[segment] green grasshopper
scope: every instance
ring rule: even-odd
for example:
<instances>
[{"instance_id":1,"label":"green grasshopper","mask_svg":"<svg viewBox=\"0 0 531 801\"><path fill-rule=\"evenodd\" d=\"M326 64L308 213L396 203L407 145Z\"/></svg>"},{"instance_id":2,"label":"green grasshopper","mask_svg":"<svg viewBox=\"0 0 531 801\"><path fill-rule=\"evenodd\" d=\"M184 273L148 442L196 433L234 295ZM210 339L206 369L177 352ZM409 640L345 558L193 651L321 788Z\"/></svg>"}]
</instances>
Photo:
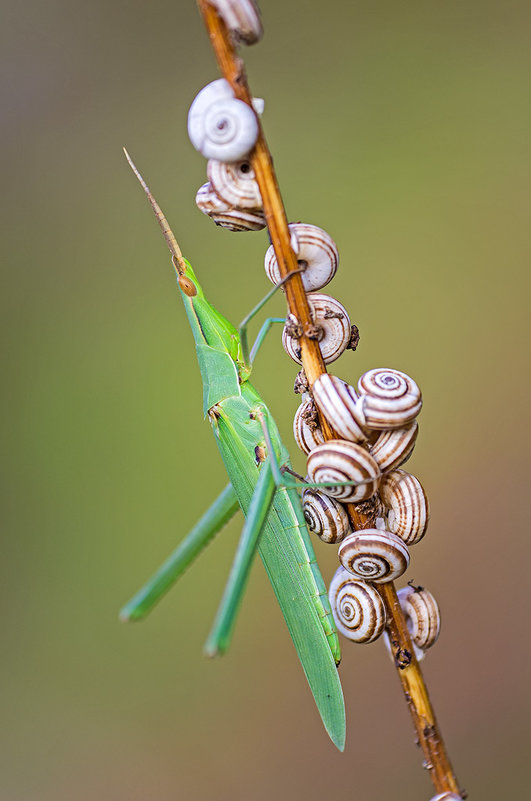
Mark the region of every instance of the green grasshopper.
<instances>
[{"instance_id":1,"label":"green grasshopper","mask_svg":"<svg viewBox=\"0 0 531 801\"><path fill-rule=\"evenodd\" d=\"M284 482L281 470L289 467L289 456L270 411L249 380L252 361L273 319L267 320L248 356L244 325L241 333L207 301L191 266L183 257L176 240L160 208L126 151L128 161L148 196L169 247L179 286L193 334L203 383L203 409L209 419L231 483L221 494L179 546L145 585L122 609L120 618L127 621L143 618L201 551L241 507L246 519L222 601L205 647L207 655L222 653L227 649L254 552L258 549L286 622L325 727L336 746L343 751L345 740L345 708L337 669L340 659L340 649L326 588L315 558L296 485ZM244 321L262 306L269 294Z\"/></svg>"}]
</instances>

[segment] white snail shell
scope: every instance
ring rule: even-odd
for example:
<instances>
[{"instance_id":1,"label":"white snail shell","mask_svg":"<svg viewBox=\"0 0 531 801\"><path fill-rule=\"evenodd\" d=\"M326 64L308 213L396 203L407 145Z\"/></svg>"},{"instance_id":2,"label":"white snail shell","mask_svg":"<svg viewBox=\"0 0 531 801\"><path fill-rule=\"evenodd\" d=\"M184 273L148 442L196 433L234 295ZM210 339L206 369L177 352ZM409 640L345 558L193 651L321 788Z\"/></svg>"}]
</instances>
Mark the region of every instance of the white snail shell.
<instances>
[{"instance_id":1,"label":"white snail shell","mask_svg":"<svg viewBox=\"0 0 531 801\"><path fill-rule=\"evenodd\" d=\"M401 428L413 421L420 411L422 406L422 400L420 390L415 382L403 372L387 368L376 368L365 373L358 382L358 390L363 399L363 409L368 427L376 430L385 429Z\"/></svg>"},{"instance_id":2,"label":"white snail shell","mask_svg":"<svg viewBox=\"0 0 531 801\"><path fill-rule=\"evenodd\" d=\"M378 438L370 448L371 453L378 463L382 472L393 470L405 462L411 454L414 448L418 432L418 424L414 420L410 425L402 428L384 431L378 436Z\"/></svg>"},{"instance_id":3,"label":"white snail shell","mask_svg":"<svg viewBox=\"0 0 531 801\"><path fill-rule=\"evenodd\" d=\"M250 231L257 231L263 229L266 225L265 216L259 211L247 211L230 208L214 191L209 182L201 186L196 195L196 203L198 207L203 213L212 218L215 223L219 226L235 232Z\"/></svg>"},{"instance_id":4,"label":"white snail shell","mask_svg":"<svg viewBox=\"0 0 531 801\"><path fill-rule=\"evenodd\" d=\"M340 379L332 375L324 373L318 377L312 386L312 392L315 402L326 419L339 435L343 439L359 443L366 442L368 438L363 428L365 421L359 402L358 396L355 389Z\"/></svg>"},{"instance_id":5,"label":"white snail shell","mask_svg":"<svg viewBox=\"0 0 531 801\"><path fill-rule=\"evenodd\" d=\"M308 530L314 533L325 543L334 544L342 541L351 530L350 522L345 509L340 503L323 493L315 489L310 488L303 491L302 499L302 507Z\"/></svg>"},{"instance_id":6,"label":"white snail shell","mask_svg":"<svg viewBox=\"0 0 531 801\"><path fill-rule=\"evenodd\" d=\"M289 225L292 236L292 246L297 256L299 267L305 268L301 275L305 292L313 292L325 286L334 276L338 267L339 256L336 244L324 230L314 225L303 223L294 223ZM266 252L265 261L265 267L266 273L272 283L277 284L281 281L281 276L273 246L271 245Z\"/></svg>"},{"instance_id":7,"label":"white snail shell","mask_svg":"<svg viewBox=\"0 0 531 801\"><path fill-rule=\"evenodd\" d=\"M362 447L354 443L338 439L331 439L317 446L310 452L307 462L307 471L311 483L327 485L321 489L324 493L339 500L357 502L369 499L377 491L380 475L378 465L370 454ZM354 481L356 485L346 486L334 486L334 484Z\"/></svg>"},{"instance_id":8,"label":"white snail shell","mask_svg":"<svg viewBox=\"0 0 531 801\"><path fill-rule=\"evenodd\" d=\"M344 539L339 548L338 556L343 567L359 579L379 583L386 583L394 580L405 572L409 564L409 552L407 547L401 539L392 533L376 529L365 529L354 532Z\"/></svg>"},{"instance_id":9,"label":"white snail shell","mask_svg":"<svg viewBox=\"0 0 531 801\"><path fill-rule=\"evenodd\" d=\"M263 30L258 8L252 0L209 0L210 4L215 7L236 40L248 45L254 44L260 40L263 34Z\"/></svg>"},{"instance_id":10,"label":"white snail shell","mask_svg":"<svg viewBox=\"0 0 531 801\"><path fill-rule=\"evenodd\" d=\"M423 651L429 648L437 641L440 631L441 621L439 607L432 593L423 588L415 588L408 585L398 591L397 595L406 619L411 638L415 645Z\"/></svg>"},{"instance_id":11,"label":"white snail shell","mask_svg":"<svg viewBox=\"0 0 531 801\"><path fill-rule=\"evenodd\" d=\"M223 78L206 85L194 99L188 114L188 132L192 145L207 158L231 162L243 160L253 148L258 137L259 127L256 115L253 109L244 102L235 98L229 83Z\"/></svg>"},{"instance_id":12,"label":"white snail shell","mask_svg":"<svg viewBox=\"0 0 531 801\"><path fill-rule=\"evenodd\" d=\"M327 295L316 293L308 296L308 301L312 318L316 326L320 327L322 331L319 339L319 343L323 359L328 364L337 359L349 345L352 334L350 320L345 309L339 301ZM286 328L284 328L282 339L283 346L290 357L298 363L302 364L299 341L288 334ZM289 320L295 319L290 314Z\"/></svg>"},{"instance_id":13,"label":"white snail shell","mask_svg":"<svg viewBox=\"0 0 531 801\"><path fill-rule=\"evenodd\" d=\"M293 424L293 429L294 437L300 449L307 454L319 444L324 443L324 436L319 426L311 427L307 422L305 417L311 409L313 401L309 400L301 404L296 411Z\"/></svg>"},{"instance_id":14,"label":"white snail shell","mask_svg":"<svg viewBox=\"0 0 531 801\"><path fill-rule=\"evenodd\" d=\"M207 173L212 188L221 199L230 207L242 210L262 210L262 200L252 167L248 161L226 162L210 159L207 165Z\"/></svg>"},{"instance_id":15,"label":"white snail shell","mask_svg":"<svg viewBox=\"0 0 531 801\"><path fill-rule=\"evenodd\" d=\"M409 545L418 543L426 532L429 520L429 502L422 486L416 477L398 468L389 473L382 478L380 489L381 498L388 511L387 522L389 529Z\"/></svg>"},{"instance_id":16,"label":"white snail shell","mask_svg":"<svg viewBox=\"0 0 531 801\"><path fill-rule=\"evenodd\" d=\"M385 609L382 599L375 588L363 581L354 580L351 574L340 566L332 578L329 593L330 603L337 628L349 640L360 643L368 643L373 641L381 635L385 626Z\"/></svg>"}]
</instances>

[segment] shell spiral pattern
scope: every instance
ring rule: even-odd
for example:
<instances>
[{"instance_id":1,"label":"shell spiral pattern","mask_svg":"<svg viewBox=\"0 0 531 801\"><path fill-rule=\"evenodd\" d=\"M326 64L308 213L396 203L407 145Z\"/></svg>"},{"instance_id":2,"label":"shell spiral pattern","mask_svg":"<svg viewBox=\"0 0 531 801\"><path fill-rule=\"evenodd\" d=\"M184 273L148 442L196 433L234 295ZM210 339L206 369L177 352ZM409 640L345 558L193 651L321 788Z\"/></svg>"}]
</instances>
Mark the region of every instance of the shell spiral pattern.
<instances>
[{"instance_id":1,"label":"shell spiral pattern","mask_svg":"<svg viewBox=\"0 0 531 801\"><path fill-rule=\"evenodd\" d=\"M392 533L376 529L365 529L353 533L344 539L339 548L339 559L344 568L353 574L356 578L377 583L386 583L394 580L405 572L409 564L409 552L407 547L401 539Z\"/></svg>"},{"instance_id":2,"label":"shell spiral pattern","mask_svg":"<svg viewBox=\"0 0 531 801\"><path fill-rule=\"evenodd\" d=\"M219 226L235 232L252 231L257 231L263 229L266 225L266 219L262 212L258 211L248 211L230 208L214 191L209 183L205 183L199 189L196 195L196 204L201 211L208 216Z\"/></svg>"},{"instance_id":3,"label":"shell spiral pattern","mask_svg":"<svg viewBox=\"0 0 531 801\"><path fill-rule=\"evenodd\" d=\"M385 368L375 368L365 373L358 382L358 391L363 397L363 411L368 427L375 430L401 428L413 421L420 411L422 406L422 399L420 391L416 384L409 376L397 370Z\"/></svg>"},{"instance_id":4,"label":"shell spiral pattern","mask_svg":"<svg viewBox=\"0 0 531 801\"><path fill-rule=\"evenodd\" d=\"M385 610L383 602L376 589L365 582L356 580L340 566L331 581L329 593L330 603L337 628L346 637L350 640L359 643L368 643L373 641L381 635L385 626Z\"/></svg>"},{"instance_id":5,"label":"shell spiral pattern","mask_svg":"<svg viewBox=\"0 0 531 801\"><path fill-rule=\"evenodd\" d=\"M292 243L298 259L299 267L303 267L302 280L305 292L313 292L324 287L335 275L339 260L339 256L336 244L324 230L314 225L303 223L295 223L288 225L292 236ZM273 284L278 284L281 278L277 260L272 246L266 252L264 267L267 275Z\"/></svg>"},{"instance_id":6,"label":"shell spiral pattern","mask_svg":"<svg viewBox=\"0 0 531 801\"><path fill-rule=\"evenodd\" d=\"M367 435L363 429L365 419L361 412L358 396L354 388L335 376L324 373L317 378L312 387L312 393L316 403L322 413L331 425L343 439L359 443L367 442Z\"/></svg>"},{"instance_id":7,"label":"shell spiral pattern","mask_svg":"<svg viewBox=\"0 0 531 801\"><path fill-rule=\"evenodd\" d=\"M207 165L207 173L211 186L218 196L229 206L237 209L260 210L262 206L262 200L252 167L248 161L226 162L210 159Z\"/></svg>"},{"instance_id":8,"label":"shell spiral pattern","mask_svg":"<svg viewBox=\"0 0 531 801\"><path fill-rule=\"evenodd\" d=\"M396 469L408 459L414 448L418 433L418 424L414 420L408 427L384 431L381 433L375 443L371 446L370 451L373 456L380 466L382 473Z\"/></svg>"},{"instance_id":9,"label":"shell spiral pattern","mask_svg":"<svg viewBox=\"0 0 531 801\"><path fill-rule=\"evenodd\" d=\"M396 534L409 545L418 543L426 532L429 520L429 502L422 486L416 477L398 468L389 473L382 478L380 493L382 500L388 511L387 523L391 531Z\"/></svg>"},{"instance_id":10,"label":"shell spiral pattern","mask_svg":"<svg viewBox=\"0 0 531 801\"><path fill-rule=\"evenodd\" d=\"M205 158L228 162L243 160L253 148L257 140L259 128L257 118L253 109L244 102L235 98L232 90L226 79L220 79L205 86L196 97L191 105L188 117L188 132L191 143Z\"/></svg>"},{"instance_id":11,"label":"shell spiral pattern","mask_svg":"<svg viewBox=\"0 0 531 801\"><path fill-rule=\"evenodd\" d=\"M349 317L345 309L339 301L327 295L316 293L308 296L310 311L316 328L320 332L315 336L318 339L323 359L327 364L336 360L344 351L350 343L351 335L351 326ZM302 364L300 346L298 340L290 335L287 325L282 334L282 343L289 356L299 364Z\"/></svg>"},{"instance_id":12,"label":"shell spiral pattern","mask_svg":"<svg viewBox=\"0 0 531 801\"><path fill-rule=\"evenodd\" d=\"M311 450L307 462L307 470L311 483L327 485L321 489L324 493L339 500L358 502L369 499L377 491L380 473L377 463L364 448L354 443L341 440L329 440ZM333 486L344 482L355 482L354 486Z\"/></svg>"},{"instance_id":13,"label":"shell spiral pattern","mask_svg":"<svg viewBox=\"0 0 531 801\"><path fill-rule=\"evenodd\" d=\"M296 412L293 424L293 429L294 437L299 447L304 453L309 454L312 449L324 442L324 436L321 429L318 425L311 427L308 423L306 417L310 412L313 405L311 400L301 403Z\"/></svg>"},{"instance_id":14,"label":"shell spiral pattern","mask_svg":"<svg viewBox=\"0 0 531 801\"><path fill-rule=\"evenodd\" d=\"M429 648L437 641L440 631L441 619L438 605L433 595L427 589L408 586L399 590L397 594L406 619L412 640L416 646L424 651Z\"/></svg>"},{"instance_id":15,"label":"shell spiral pattern","mask_svg":"<svg viewBox=\"0 0 531 801\"><path fill-rule=\"evenodd\" d=\"M309 488L304 491L302 497L302 507L308 530L314 533L325 543L334 544L342 541L351 530L349 518L343 506L332 498L317 490Z\"/></svg>"}]
</instances>

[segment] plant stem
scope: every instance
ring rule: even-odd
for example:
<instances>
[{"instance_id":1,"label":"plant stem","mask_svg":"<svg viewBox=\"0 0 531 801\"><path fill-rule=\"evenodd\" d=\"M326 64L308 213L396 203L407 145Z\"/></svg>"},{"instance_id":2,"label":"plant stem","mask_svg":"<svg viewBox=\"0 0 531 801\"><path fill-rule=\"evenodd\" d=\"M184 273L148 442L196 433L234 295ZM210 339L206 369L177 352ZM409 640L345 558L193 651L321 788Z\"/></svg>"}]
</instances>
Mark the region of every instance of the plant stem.
<instances>
[{"instance_id":1,"label":"plant stem","mask_svg":"<svg viewBox=\"0 0 531 801\"><path fill-rule=\"evenodd\" d=\"M385 604L389 637L395 657L394 661L417 734L417 741L424 754L424 766L429 772L436 791L460 793L430 701L426 685L412 645L407 625L398 600L394 582L376 586ZM281 279L298 268L297 258L291 247L288 223L271 156L259 119L258 141L250 156L250 160L260 191L270 236L278 263ZM252 107L252 98L248 84L243 61L238 55L225 24L207 0L197 0L222 74L231 85L236 97ZM310 387L320 375L326 372L318 341L307 336L313 324L300 273L294 273L284 285L289 310L296 318L303 330L300 341L302 362ZM372 519L352 504L346 504L353 525L356 530L371 527ZM319 421L326 440L339 436L322 416Z\"/></svg>"}]
</instances>

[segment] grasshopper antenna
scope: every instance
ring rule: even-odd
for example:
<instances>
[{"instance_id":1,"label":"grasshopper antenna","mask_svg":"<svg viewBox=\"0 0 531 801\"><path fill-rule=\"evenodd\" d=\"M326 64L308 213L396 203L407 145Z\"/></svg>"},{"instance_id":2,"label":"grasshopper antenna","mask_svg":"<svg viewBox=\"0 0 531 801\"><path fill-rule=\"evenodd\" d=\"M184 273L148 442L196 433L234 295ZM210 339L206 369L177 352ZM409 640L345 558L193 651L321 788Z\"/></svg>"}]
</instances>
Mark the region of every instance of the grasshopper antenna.
<instances>
[{"instance_id":1,"label":"grasshopper antenna","mask_svg":"<svg viewBox=\"0 0 531 801\"><path fill-rule=\"evenodd\" d=\"M161 229L166 242L172 255L172 261L179 276L185 282L184 275L186 272L186 264L180 248L176 239L161 209L125 147L123 147L123 151L130 166L144 190L148 198ZM186 288L182 286L180 281L181 288L186 292Z\"/></svg>"}]
</instances>

